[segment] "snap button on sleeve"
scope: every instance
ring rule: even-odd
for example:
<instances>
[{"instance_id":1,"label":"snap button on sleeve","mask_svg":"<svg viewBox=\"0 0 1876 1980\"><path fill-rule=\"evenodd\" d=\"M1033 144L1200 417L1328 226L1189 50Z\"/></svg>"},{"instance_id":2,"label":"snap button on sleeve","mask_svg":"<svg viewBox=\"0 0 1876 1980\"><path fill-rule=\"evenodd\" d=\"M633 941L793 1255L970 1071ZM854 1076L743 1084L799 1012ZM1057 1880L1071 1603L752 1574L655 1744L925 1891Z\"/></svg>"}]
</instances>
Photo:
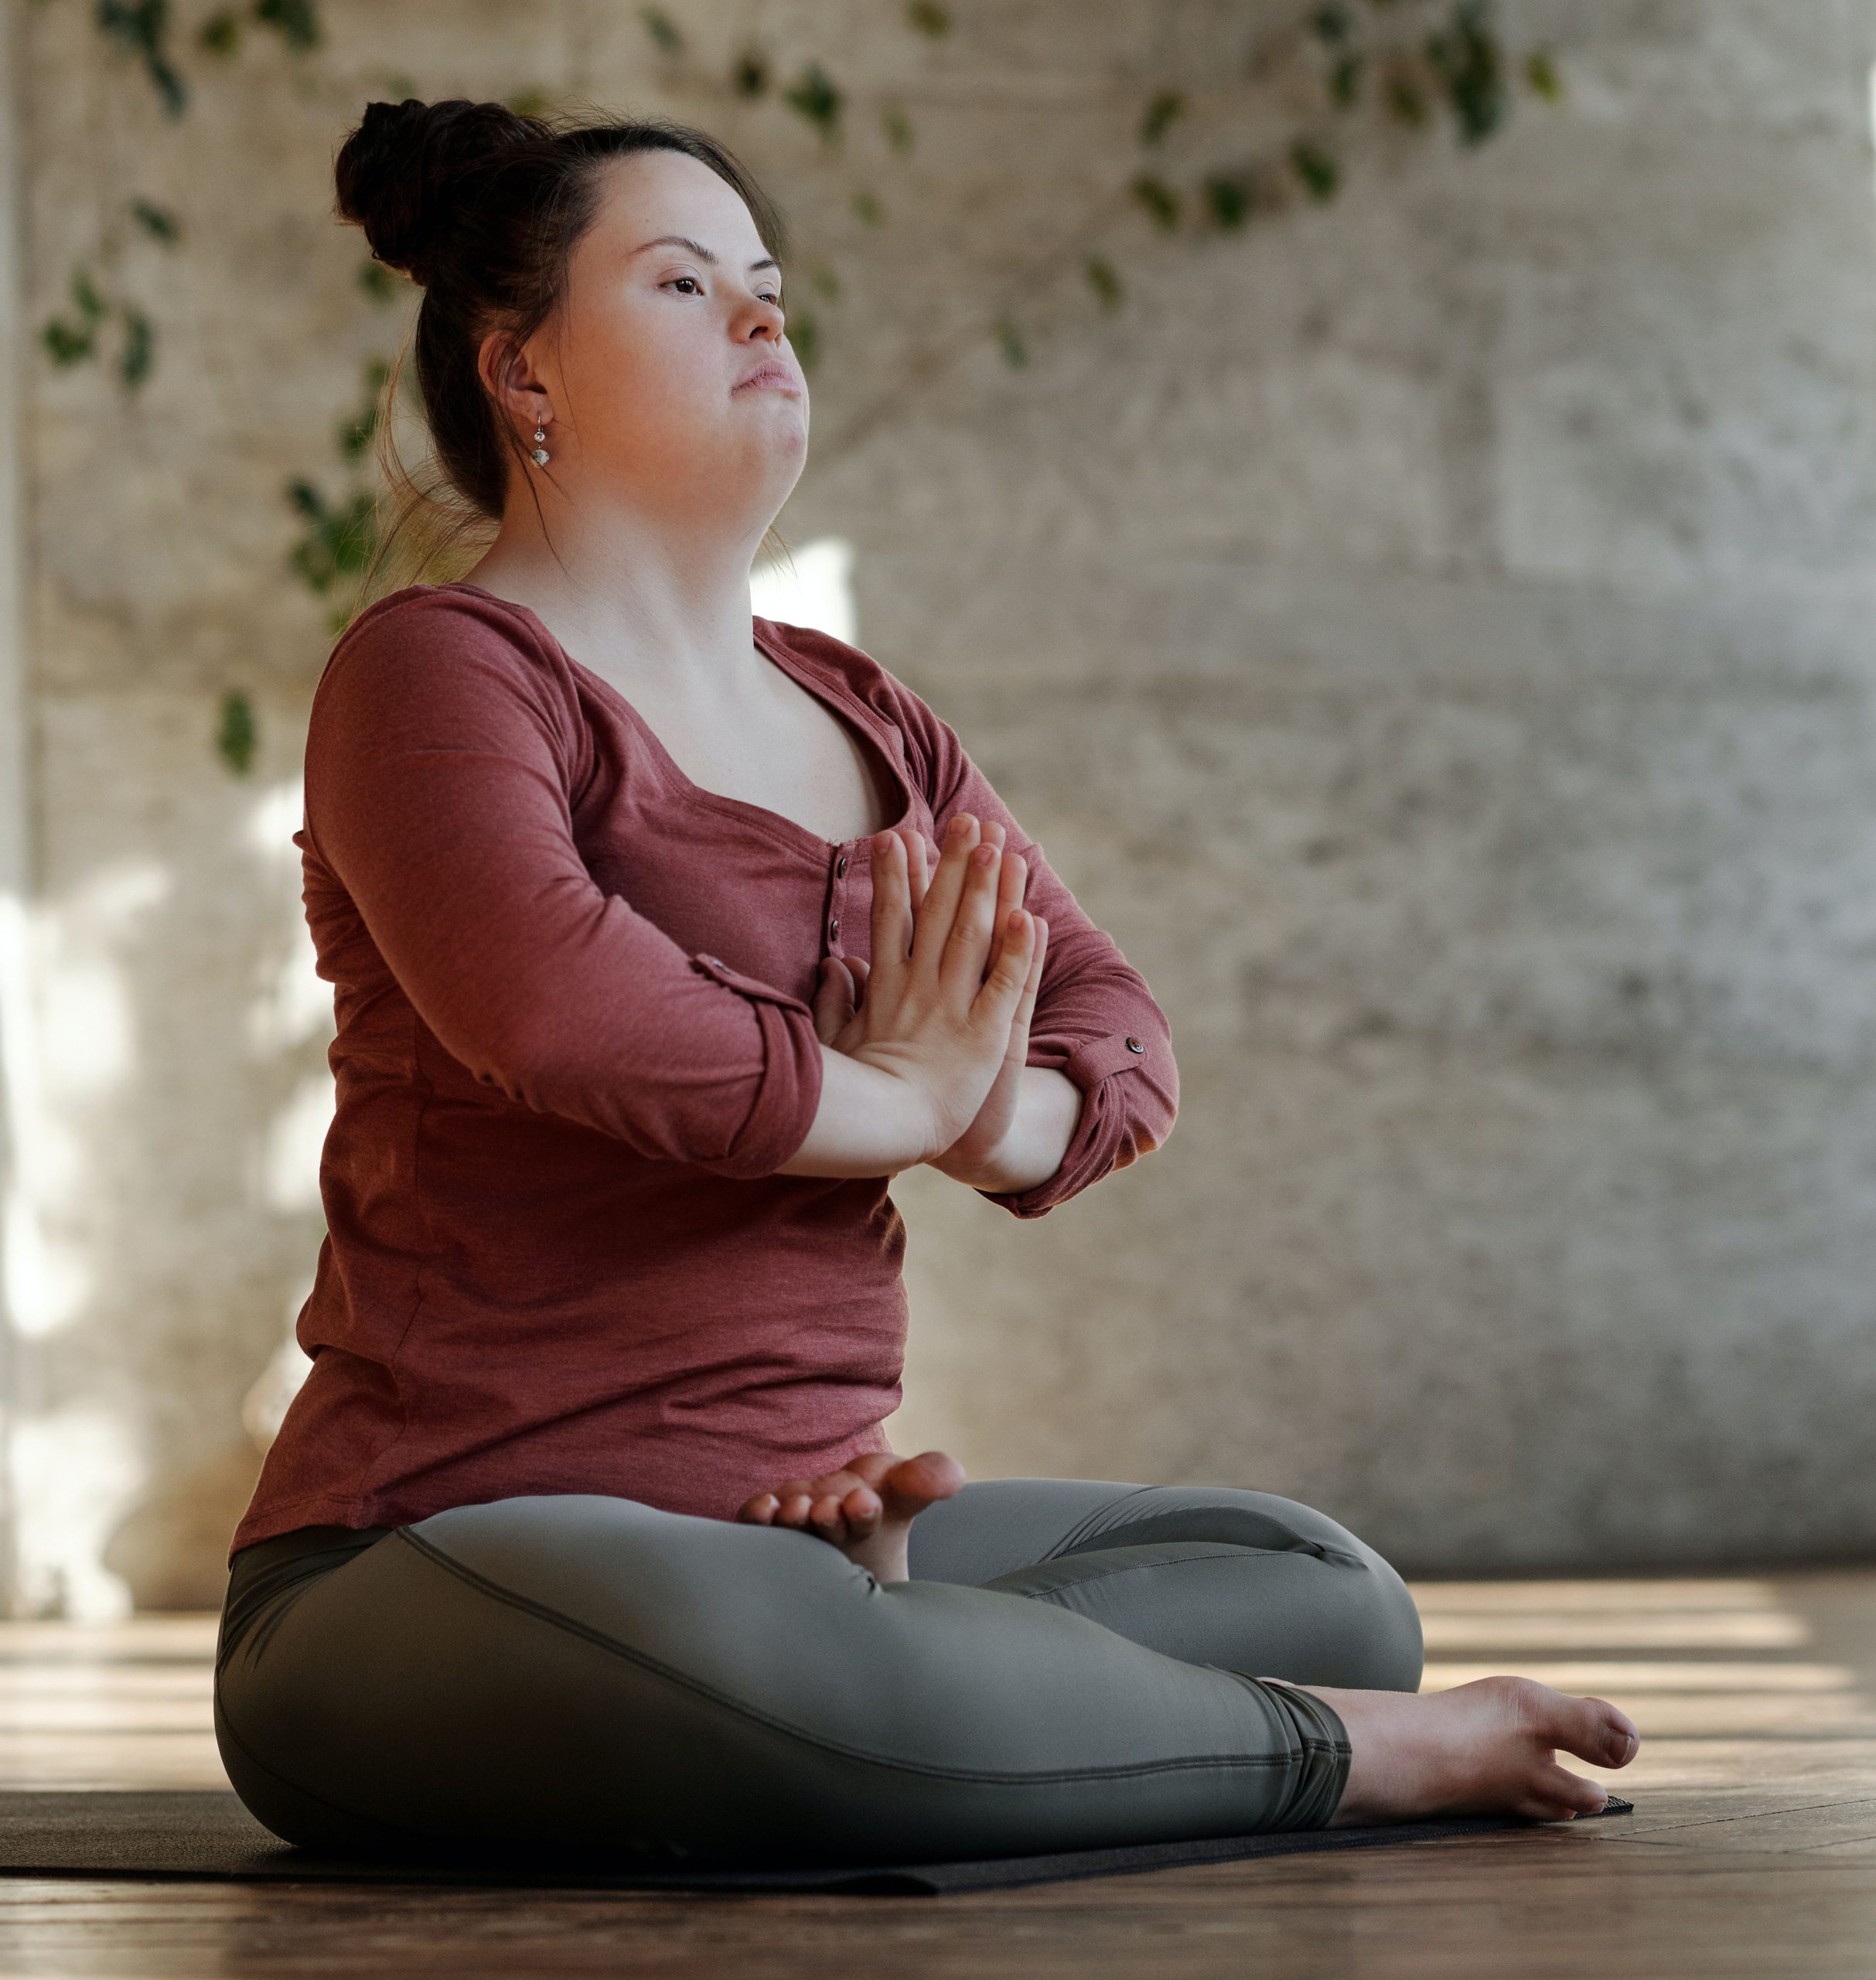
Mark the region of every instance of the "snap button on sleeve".
<instances>
[{"instance_id":1,"label":"snap button on sleeve","mask_svg":"<svg viewBox=\"0 0 1876 1980\"><path fill-rule=\"evenodd\" d=\"M1124 1039L1124 1043L1128 1050L1138 1054L1143 1054L1145 1049L1142 1043L1138 1037L1130 1035Z\"/></svg>"}]
</instances>

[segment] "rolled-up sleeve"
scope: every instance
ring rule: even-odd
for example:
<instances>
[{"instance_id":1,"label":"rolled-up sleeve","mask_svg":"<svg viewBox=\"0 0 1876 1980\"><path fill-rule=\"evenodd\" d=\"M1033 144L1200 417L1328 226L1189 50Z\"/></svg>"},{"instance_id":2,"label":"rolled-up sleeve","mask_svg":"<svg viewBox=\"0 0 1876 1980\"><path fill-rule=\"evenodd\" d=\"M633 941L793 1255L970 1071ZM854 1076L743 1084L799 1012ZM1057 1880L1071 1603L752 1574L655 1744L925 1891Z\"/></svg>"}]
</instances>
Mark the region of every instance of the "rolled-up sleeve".
<instances>
[{"instance_id":1,"label":"rolled-up sleeve","mask_svg":"<svg viewBox=\"0 0 1876 1980\"><path fill-rule=\"evenodd\" d=\"M305 842L346 891L392 978L445 1052L511 1099L612 1135L646 1158L682 1161L738 1179L773 1173L804 1142L819 1105L824 1062L812 1010L804 1001L682 946L619 895L601 889L574 841L571 807L584 749L577 708L551 668L459 594L452 603L400 605L362 621L335 649L314 698L305 753Z\"/></svg>"},{"instance_id":2,"label":"rolled-up sleeve","mask_svg":"<svg viewBox=\"0 0 1876 1980\"><path fill-rule=\"evenodd\" d=\"M1049 923L1049 942L1030 1030L1026 1063L1061 1070L1082 1093L1080 1115L1062 1160L1054 1173L1025 1190L978 1193L1020 1218L1035 1218L1164 1144L1172 1131L1178 1107L1178 1080L1168 1022L1145 982L1112 937L1094 923L965 750L954 729L901 682L902 726L923 753L935 826L940 841L950 817L960 811L1003 824L1006 851L1022 853L1028 865L1024 905Z\"/></svg>"}]
</instances>

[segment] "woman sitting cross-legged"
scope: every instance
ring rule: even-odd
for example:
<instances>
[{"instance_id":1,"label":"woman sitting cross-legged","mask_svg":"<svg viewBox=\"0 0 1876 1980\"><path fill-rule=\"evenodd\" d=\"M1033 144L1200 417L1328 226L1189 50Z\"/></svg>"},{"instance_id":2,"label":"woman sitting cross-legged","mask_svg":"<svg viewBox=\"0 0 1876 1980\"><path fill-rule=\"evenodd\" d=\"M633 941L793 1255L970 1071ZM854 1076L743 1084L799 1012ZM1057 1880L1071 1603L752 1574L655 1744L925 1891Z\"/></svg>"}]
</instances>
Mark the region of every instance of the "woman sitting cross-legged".
<instances>
[{"instance_id":1,"label":"woman sitting cross-legged","mask_svg":"<svg viewBox=\"0 0 1876 1980\"><path fill-rule=\"evenodd\" d=\"M1638 1736L1614 1706L1502 1677L1422 1697L1419 1619L1387 1562L1329 1517L1268 1492L1032 1478L966 1483L946 1455L895 1456L880 1427L898 1405L906 1313L894 1176L926 1163L1022 1219L1036 1218L1165 1142L1178 1104L1168 1023L1141 975L1080 908L940 715L857 646L751 613L752 561L805 460L809 397L784 328L779 220L730 154L687 126L606 119L556 125L486 103L373 104L337 158L340 211L424 288L415 355L438 461L467 515L496 526L470 575L380 596L342 634L318 684L306 740L303 896L322 974L335 986L336 1108L321 1161L327 1231L297 1336L312 1360L233 1539L214 1687L220 1750L246 1806L283 1838L353 1854L520 1843L660 1856L867 1862L990 1856L1496 1810L1554 1819L1600 1809L1605 1793L1555 1757L1622 1766Z\"/></svg>"}]
</instances>

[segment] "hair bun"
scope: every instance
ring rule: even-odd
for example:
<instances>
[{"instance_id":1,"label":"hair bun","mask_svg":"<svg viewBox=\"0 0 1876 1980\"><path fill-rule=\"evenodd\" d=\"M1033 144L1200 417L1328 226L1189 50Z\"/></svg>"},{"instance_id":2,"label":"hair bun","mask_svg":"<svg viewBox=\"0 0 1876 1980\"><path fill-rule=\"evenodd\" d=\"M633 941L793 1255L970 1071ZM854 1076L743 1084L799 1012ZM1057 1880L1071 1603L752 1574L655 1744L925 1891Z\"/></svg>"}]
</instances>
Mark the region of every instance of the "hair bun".
<instances>
[{"instance_id":1,"label":"hair bun","mask_svg":"<svg viewBox=\"0 0 1876 1980\"><path fill-rule=\"evenodd\" d=\"M338 212L343 219L362 227L375 258L428 285L447 236L460 180L468 169L535 138L541 126L498 102L452 99L428 104L408 97L398 104L373 101L338 154L335 166Z\"/></svg>"}]
</instances>

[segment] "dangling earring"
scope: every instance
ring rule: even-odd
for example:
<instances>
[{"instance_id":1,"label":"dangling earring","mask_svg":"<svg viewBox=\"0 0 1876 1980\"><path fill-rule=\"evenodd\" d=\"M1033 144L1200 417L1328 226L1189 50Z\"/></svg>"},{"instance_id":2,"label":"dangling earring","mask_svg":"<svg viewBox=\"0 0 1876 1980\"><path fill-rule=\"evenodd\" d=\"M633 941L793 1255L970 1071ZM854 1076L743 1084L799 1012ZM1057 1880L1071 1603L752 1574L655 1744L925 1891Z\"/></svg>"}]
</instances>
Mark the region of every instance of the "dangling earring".
<instances>
[{"instance_id":1,"label":"dangling earring","mask_svg":"<svg viewBox=\"0 0 1876 1980\"><path fill-rule=\"evenodd\" d=\"M543 426L537 425L533 435L536 445L530 456L537 464L544 466L551 459L550 454L542 444L547 437Z\"/></svg>"}]
</instances>

